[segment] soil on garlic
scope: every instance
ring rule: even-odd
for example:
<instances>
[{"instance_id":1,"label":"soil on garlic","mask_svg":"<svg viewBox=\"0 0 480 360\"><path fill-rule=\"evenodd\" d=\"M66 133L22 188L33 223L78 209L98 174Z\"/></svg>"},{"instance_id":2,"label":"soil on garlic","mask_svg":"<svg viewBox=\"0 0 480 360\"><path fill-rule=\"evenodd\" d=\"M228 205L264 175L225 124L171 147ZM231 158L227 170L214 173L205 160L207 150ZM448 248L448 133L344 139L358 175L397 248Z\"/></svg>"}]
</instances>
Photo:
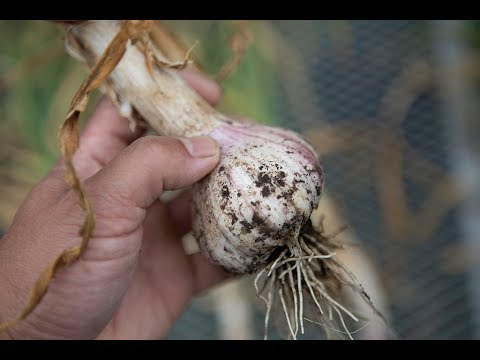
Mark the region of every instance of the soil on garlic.
<instances>
[{"instance_id":1,"label":"soil on garlic","mask_svg":"<svg viewBox=\"0 0 480 360\"><path fill-rule=\"evenodd\" d=\"M342 287L347 286L357 292L370 307L374 313L383 319L382 315L376 310L368 295L352 273L343 265L335 260L335 250L344 246L334 239L341 229L334 234L327 235L323 232L323 217L318 230L314 228L310 219L303 227L299 237L291 240L285 247L277 249L270 257L269 262L256 276L254 283L257 294L266 304L264 339L268 339L268 330L272 309L277 308L284 314L277 313L277 323L284 322L286 326L276 325L280 328L286 328L288 339L297 339L299 333L304 334L305 322L313 323L322 327L328 338L332 338L334 334L341 338L347 337L353 340L353 334L363 329L367 324L354 330L348 328L346 318L358 324L359 319L355 314L336 300Z\"/></svg>"},{"instance_id":2,"label":"soil on garlic","mask_svg":"<svg viewBox=\"0 0 480 360\"><path fill-rule=\"evenodd\" d=\"M212 261L223 267L227 271L238 274L253 273L266 265L272 252L285 245L288 239L296 238L318 203L324 186L324 177L320 162L313 148L299 135L288 130L257 125L231 124L219 127L210 135L220 143L222 156L217 168L194 187L193 206L193 232L204 254Z\"/></svg>"}]
</instances>

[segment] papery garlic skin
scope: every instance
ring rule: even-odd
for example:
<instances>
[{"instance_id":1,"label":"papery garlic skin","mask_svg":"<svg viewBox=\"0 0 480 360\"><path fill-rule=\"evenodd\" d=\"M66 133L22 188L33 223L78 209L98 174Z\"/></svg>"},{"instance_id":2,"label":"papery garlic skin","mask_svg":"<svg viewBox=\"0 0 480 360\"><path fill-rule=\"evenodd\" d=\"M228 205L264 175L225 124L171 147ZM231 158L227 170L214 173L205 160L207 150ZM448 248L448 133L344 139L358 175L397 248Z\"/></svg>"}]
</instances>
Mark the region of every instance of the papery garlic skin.
<instances>
[{"instance_id":1,"label":"papery garlic skin","mask_svg":"<svg viewBox=\"0 0 480 360\"><path fill-rule=\"evenodd\" d=\"M302 138L292 131L264 126L239 124L234 123L222 125L209 134L219 142L222 154L218 165L212 173L196 185L193 201L193 232L204 254L227 271L240 274L253 272L266 263L274 250L293 242L317 205L323 190L324 180L323 172L314 149Z\"/></svg>"}]
</instances>

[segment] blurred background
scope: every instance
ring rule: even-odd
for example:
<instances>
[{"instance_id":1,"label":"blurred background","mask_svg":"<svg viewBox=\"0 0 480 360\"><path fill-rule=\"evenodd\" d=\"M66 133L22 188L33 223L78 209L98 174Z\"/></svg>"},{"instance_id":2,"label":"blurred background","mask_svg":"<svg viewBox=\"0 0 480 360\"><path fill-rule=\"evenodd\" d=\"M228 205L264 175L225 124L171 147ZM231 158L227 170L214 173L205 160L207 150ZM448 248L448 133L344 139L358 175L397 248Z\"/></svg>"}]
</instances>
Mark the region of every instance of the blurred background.
<instances>
[{"instance_id":1,"label":"blurred background","mask_svg":"<svg viewBox=\"0 0 480 360\"><path fill-rule=\"evenodd\" d=\"M384 338L394 336L403 339L480 339L480 141L480 21L165 21L188 47L198 41L193 53L205 72L220 79L225 93L219 108L227 112L250 117L260 122L288 127L303 133L319 151L325 167L327 192L322 201L320 211L326 215L326 224L348 225L349 231L338 235L358 243L356 257L346 254L344 260L356 273L388 319L390 332L373 323L357 334L359 338ZM0 21L0 233L7 230L16 209L33 184L43 177L58 157L57 131L73 95L86 76L86 69L66 55L63 46L63 34L54 24L43 21ZM169 339L259 339L263 337L264 305L256 298L251 277L245 277L213 290L194 301L169 334ZM322 338L321 330L312 326L306 338ZM272 329L271 338L280 337Z\"/></svg>"}]
</instances>

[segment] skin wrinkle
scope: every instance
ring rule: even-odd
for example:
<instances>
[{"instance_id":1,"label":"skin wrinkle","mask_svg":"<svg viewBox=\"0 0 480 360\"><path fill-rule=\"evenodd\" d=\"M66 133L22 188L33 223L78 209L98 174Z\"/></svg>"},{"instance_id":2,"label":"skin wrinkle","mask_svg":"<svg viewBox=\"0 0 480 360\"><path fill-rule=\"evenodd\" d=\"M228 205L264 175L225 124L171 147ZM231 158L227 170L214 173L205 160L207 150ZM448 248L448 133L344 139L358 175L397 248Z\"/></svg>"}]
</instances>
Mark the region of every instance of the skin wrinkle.
<instances>
[{"instance_id":1,"label":"skin wrinkle","mask_svg":"<svg viewBox=\"0 0 480 360\"><path fill-rule=\"evenodd\" d=\"M24 321L23 325L19 331L18 328L11 329L13 338L22 338L29 339L40 338L44 337L46 332L45 329L40 330L43 325L44 327L45 322L42 318L41 314L37 313L32 313L30 318ZM45 307L45 304L41 305ZM37 336L34 335L37 334Z\"/></svg>"},{"instance_id":2,"label":"skin wrinkle","mask_svg":"<svg viewBox=\"0 0 480 360\"><path fill-rule=\"evenodd\" d=\"M166 138L162 137L162 143L159 142L159 137L147 136L134 142L129 150L130 153L137 152L144 154L144 158L148 158L149 153L151 158L156 157L157 154L163 152L167 148L169 148L169 154L174 156L169 160L173 163L175 163L177 168L186 169L187 173L191 171L190 166L190 161L187 162L186 154L188 154L183 145L179 140L171 138ZM151 194L156 193L152 189L161 188L165 190L170 190L174 188L177 188L182 185L182 181L176 177L172 179L167 179L166 183L159 185L158 178L156 184L150 183L145 184L145 188L141 190ZM151 172L153 168L149 164L142 161L140 164L135 164L141 168L139 169L131 169L134 171L139 172L138 171ZM131 186L123 189L127 192L126 197L131 198L131 192L138 192L139 188L132 189ZM149 180L154 180L151 176ZM142 205L143 207L147 205Z\"/></svg>"},{"instance_id":3,"label":"skin wrinkle","mask_svg":"<svg viewBox=\"0 0 480 360\"><path fill-rule=\"evenodd\" d=\"M36 338L48 338L49 336L58 337L58 334L68 334L71 330L71 324L64 324L53 321L47 317L51 316L51 310L57 310L62 304L45 304L46 305L50 308L43 312L38 312L33 315L32 313L32 318L29 322L29 324L37 335ZM56 320L54 315L53 320ZM56 318L59 319L58 315Z\"/></svg>"},{"instance_id":4,"label":"skin wrinkle","mask_svg":"<svg viewBox=\"0 0 480 360\"><path fill-rule=\"evenodd\" d=\"M25 321L25 323L21 329L22 330L12 329L11 328L12 339L24 339L29 340L37 338L42 338L41 337L41 335L45 334L45 332L39 329L41 325L35 319L34 315L32 314L33 319L30 321ZM38 334L38 336L36 337L33 335Z\"/></svg>"},{"instance_id":5,"label":"skin wrinkle","mask_svg":"<svg viewBox=\"0 0 480 360\"><path fill-rule=\"evenodd\" d=\"M128 247L124 246L120 247L118 244L119 240L118 238L126 238L121 243L129 246L132 241L127 238L130 237L136 237L138 236L137 232L142 230L138 227L137 230L128 235L120 236L104 237L96 238L95 244L90 247L84 252L79 260L79 263L85 263L88 267L88 264L97 262L99 263L103 263L111 261L119 261L125 258L131 258L133 254L138 253L140 246L132 246ZM99 256L94 255L98 253L103 255Z\"/></svg>"},{"instance_id":6,"label":"skin wrinkle","mask_svg":"<svg viewBox=\"0 0 480 360\"><path fill-rule=\"evenodd\" d=\"M102 162L98 155L97 151L94 150L87 153L84 149L84 147L79 147L72 160L81 181L83 181L99 171L103 167ZM84 165L85 163L81 161L82 157L86 157L88 154L90 160L88 165ZM90 169L90 171L86 170Z\"/></svg>"},{"instance_id":7,"label":"skin wrinkle","mask_svg":"<svg viewBox=\"0 0 480 360\"><path fill-rule=\"evenodd\" d=\"M28 267L31 266L31 262L38 264L38 259L44 257L53 258L60 250L60 244L51 241L49 232L43 225L48 218L52 211L53 206L49 206L41 211L34 212L33 204L28 203L23 206L19 212L12 225L11 229L19 229L17 236L22 235L16 238L6 237L9 241L4 243L6 249L12 249L16 250L5 259L5 264L11 264L11 268L15 268L19 271L27 272ZM61 221L58 216L51 216L52 227L56 230L59 235L63 233L72 246L79 240L76 231L69 231L64 227L70 225ZM14 243L10 244L10 239L12 241L21 243L30 238L32 229L36 232L37 236L29 240L28 247L38 249L36 254L35 259L24 258L21 251L17 250ZM62 244L62 249L67 244ZM45 246L48 244L53 244L50 246ZM22 220L25 218L27 221Z\"/></svg>"},{"instance_id":8,"label":"skin wrinkle","mask_svg":"<svg viewBox=\"0 0 480 360\"><path fill-rule=\"evenodd\" d=\"M130 268L128 272L133 273L136 262L136 257L131 257L129 262L128 253L121 256L126 261L132 264L125 266L118 262L122 260L120 256L114 259L105 259L97 264L95 260L85 259L87 254L96 250L89 247L79 260L78 262L74 263L71 267L60 272L56 278L52 280L51 289L48 294L49 298L58 299L52 302L47 299L38 306L47 309L38 313L48 316L52 315L52 311L47 308L52 308L57 309L64 303L58 300L65 296L69 297L70 289L82 288L86 294L91 294L90 287L99 288L106 292L105 283L107 288L117 281L121 281L121 273L113 270L98 269L98 265L102 265L103 268L110 266L109 262L119 268ZM118 274L113 277L106 277L97 279L98 284L90 284L88 273L103 274L110 274L108 273ZM86 278L80 279L73 278L69 275L80 267L83 267L83 272ZM26 325L32 325L33 329L37 329L34 313L31 319L26 320ZM45 329L41 331L37 331L37 336L34 335L30 338L48 338L45 333ZM50 323L52 319L43 319L41 315L39 319L43 322L43 326ZM92 300L87 298L82 302L86 303ZM62 287L55 286L58 284L63 284ZM77 300L84 295L81 293ZM71 330L74 323L69 325ZM65 314L60 312L59 317ZM39 327L43 329L41 322ZM52 335L56 332L52 331ZM135 260L132 262L132 258ZM28 333L28 327L26 333Z\"/></svg>"},{"instance_id":9,"label":"skin wrinkle","mask_svg":"<svg viewBox=\"0 0 480 360\"><path fill-rule=\"evenodd\" d=\"M48 177L42 180L31 189L31 193L39 198L40 207L44 207L46 208L56 204L69 189L62 187L67 184L65 184L64 177L64 172L61 176L57 176L58 170L57 173L53 173L53 169L49 174Z\"/></svg>"},{"instance_id":10,"label":"skin wrinkle","mask_svg":"<svg viewBox=\"0 0 480 360\"><path fill-rule=\"evenodd\" d=\"M94 233L94 237L101 237L105 236L102 231L103 227L110 237L121 237L132 233L138 229L138 225L133 227L130 225L127 227L121 226L126 223L141 224L147 214L145 209L131 204L131 202L126 200L116 192L100 189L86 184L87 193L89 192L93 207L96 213L100 218ZM75 201L75 195L70 191L68 201ZM104 204L117 204L116 206L106 205ZM77 206L79 213L81 209Z\"/></svg>"},{"instance_id":11,"label":"skin wrinkle","mask_svg":"<svg viewBox=\"0 0 480 360\"><path fill-rule=\"evenodd\" d=\"M30 337L32 339L46 339L50 338L65 339L73 338L72 334L75 330L76 320L70 320L66 318L67 322L65 322L65 314L68 309L68 305L61 301L62 298L69 297L70 289L74 287L73 283L61 288L55 284L59 282L68 284L69 278L66 283L62 277L60 272L58 277L52 281L51 298L56 298L59 300L49 302L45 301L38 306L44 311L39 311L30 318L26 320L25 324L32 327L35 331ZM108 285L95 285L104 292L110 288L115 280L108 279ZM81 292L76 299L85 303L93 300L91 296L85 298ZM62 331L54 331L59 328ZM90 318L89 314L85 317ZM87 291L88 295L91 292Z\"/></svg>"},{"instance_id":12,"label":"skin wrinkle","mask_svg":"<svg viewBox=\"0 0 480 360\"><path fill-rule=\"evenodd\" d=\"M7 272L1 268L1 264L6 262L1 261L0 264L0 269L3 271L0 271L0 287L3 293L6 293L13 298L14 301L8 305L7 303L8 307L6 310L6 314L10 313L15 310L12 304L15 304L22 300L21 293L18 287L18 283L14 281L10 278L4 275ZM0 322L8 320L0 314ZM10 332L7 331L6 334L11 338ZM0 253L3 253L2 249L0 247ZM6 236L2 237L2 241L3 241ZM0 331L0 340L2 334Z\"/></svg>"},{"instance_id":13,"label":"skin wrinkle","mask_svg":"<svg viewBox=\"0 0 480 360\"><path fill-rule=\"evenodd\" d=\"M132 191L132 185L126 186L129 183L123 178L129 174L123 174L117 169L113 169L107 164L108 168L103 172L99 172L85 182L85 186L90 197L92 198L93 206L95 209L95 203L100 203L104 202L108 204L111 202L120 208L131 209L137 207L130 198ZM116 174L116 179L107 183L104 179L104 172L108 170ZM146 193L146 190L142 188L142 193ZM146 210L142 205L141 209ZM114 187L115 191L111 190Z\"/></svg>"}]
</instances>

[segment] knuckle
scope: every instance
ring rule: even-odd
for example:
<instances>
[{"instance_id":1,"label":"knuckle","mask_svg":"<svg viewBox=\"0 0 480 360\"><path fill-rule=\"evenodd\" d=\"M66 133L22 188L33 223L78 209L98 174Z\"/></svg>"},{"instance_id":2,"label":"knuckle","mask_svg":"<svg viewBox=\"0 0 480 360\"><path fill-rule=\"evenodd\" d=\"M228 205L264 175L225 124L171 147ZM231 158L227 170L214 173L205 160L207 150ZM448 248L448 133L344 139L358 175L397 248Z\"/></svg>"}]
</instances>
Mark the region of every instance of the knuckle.
<instances>
[{"instance_id":1,"label":"knuckle","mask_svg":"<svg viewBox=\"0 0 480 360\"><path fill-rule=\"evenodd\" d=\"M34 199L43 206L49 205L53 203L68 190L68 186L62 178L53 176L47 176L39 182L33 186L27 198L30 199Z\"/></svg>"},{"instance_id":2,"label":"knuckle","mask_svg":"<svg viewBox=\"0 0 480 360\"><path fill-rule=\"evenodd\" d=\"M162 158L168 158L175 154L178 154L181 150L181 142L177 139L172 138L168 137L158 136L145 136L133 142L130 149L134 152L138 152L142 154L146 157L150 155Z\"/></svg>"}]
</instances>

